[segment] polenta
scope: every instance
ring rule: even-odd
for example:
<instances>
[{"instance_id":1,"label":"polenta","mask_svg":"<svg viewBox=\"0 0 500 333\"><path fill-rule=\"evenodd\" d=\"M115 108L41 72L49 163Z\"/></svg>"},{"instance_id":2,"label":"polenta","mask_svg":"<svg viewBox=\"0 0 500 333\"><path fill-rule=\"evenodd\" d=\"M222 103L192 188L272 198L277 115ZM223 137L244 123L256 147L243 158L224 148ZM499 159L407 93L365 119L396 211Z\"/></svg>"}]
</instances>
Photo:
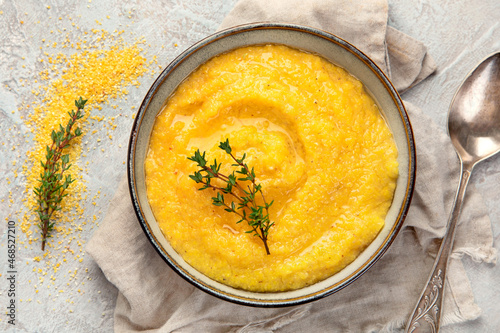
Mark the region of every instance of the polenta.
<instances>
[{"instance_id":1,"label":"polenta","mask_svg":"<svg viewBox=\"0 0 500 333\"><path fill-rule=\"evenodd\" d=\"M322 280L338 272L355 259L374 239L384 225L384 219L391 204L398 174L397 149L390 131L375 103L358 80L342 69L318 56L280 45L267 45L240 48L213 58L193 72L168 99L154 124L145 165L148 200L163 233L175 250L193 267L213 279L233 287L256 292L275 292L298 289ZM271 254L267 255L260 239L245 232L251 229L245 222L237 224L238 216L212 204L213 190L199 191L196 183L188 177L197 169L196 164L187 159L197 149L205 151L208 160L222 163L221 172L227 174L232 171L231 160L217 145L228 138L237 158L246 153L246 163L253 168L267 200L275 200L269 212L274 225L270 230L268 241Z\"/></svg>"}]
</instances>

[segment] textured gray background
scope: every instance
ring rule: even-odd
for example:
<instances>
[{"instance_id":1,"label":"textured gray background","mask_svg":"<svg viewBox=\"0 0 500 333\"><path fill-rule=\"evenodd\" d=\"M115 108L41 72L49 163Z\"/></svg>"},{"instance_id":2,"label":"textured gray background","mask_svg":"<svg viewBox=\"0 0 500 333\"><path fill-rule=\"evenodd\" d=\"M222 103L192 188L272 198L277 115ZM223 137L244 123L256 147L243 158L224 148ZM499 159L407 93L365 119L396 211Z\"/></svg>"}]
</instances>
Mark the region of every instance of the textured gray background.
<instances>
[{"instance_id":1,"label":"textured gray background","mask_svg":"<svg viewBox=\"0 0 500 333\"><path fill-rule=\"evenodd\" d=\"M42 55L43 39L57 41L65 38L49 33L55 27L73 32L76 37L79 33L70 23L75 22L82 32L98 27L111 32L116 29L125 29L124 39L131 43L136 38L144 36L146 57L149 61L155 54L163 68L188 46L215 31L224 17L237 1L233 0L216 1L212 0L197 1L177 0L164 1L100 0L71 1L67 0L0 0L0 124L0 218L13 220L20 224L24 186L22 176L14 178L14 168L20 170L25 153L31 147L24 137L26 129L20 116L27 116L27 110L11 113L31 98L31 85L20 81L33 79L43 66L37 61ZM467 73L488 54L500 50L500 2L493 0L459 2L451 0L389 0L389 24L425 43L438 66L437 72L430 78L408 92L403 97L421 108L445 131L448 106L456 90ZM33 258L40 255L39 244L29 246L19 245L17 256L17 317L15 329L8 325L4 313L9 299L6 292L7 250L6 223L1 222L0 230L0 331L6 330L19 332L112 332L114 306L116 290L106 279L91 257L82 253L83 262L72 260L58 271L51 281L49 272L36 295L34 286L39 278L32 267L43 267L44 262L33 262ZM78 237L84 245L73 249L84 251L85 242L89 239L104 215L118 183L125 172L126 147L133 119L129 117L121 117L115 122L118 126L113 133L113 148L88 154L80 163L91 162L87 178L90 198L100 191L95 207L90 199L84 203L85 217L89 221L95 213L97 221L86 225ZM442 332L500 332L500 267L475 263L466 256L464 262L478 303L484 314L475 322L445 327ZM495 248L500 249L500 156L496 156L477 167L472 183L484 197L492 221ZM138 106L158 73L144 75L138 88L130 87L128 96L111 102L122 108L122 113L133 113L131 106ZM118 111L105 104L103 110L92 114L111 117ZM25 241L25 235L18 229L18 242ZM95 145L94 136L83 139ZM102 26L96 26L96 19L102 22ZM71 278L75 268L79 271ZM105 133L96 133L104 138Z\"/></svg>"}]
</instances>

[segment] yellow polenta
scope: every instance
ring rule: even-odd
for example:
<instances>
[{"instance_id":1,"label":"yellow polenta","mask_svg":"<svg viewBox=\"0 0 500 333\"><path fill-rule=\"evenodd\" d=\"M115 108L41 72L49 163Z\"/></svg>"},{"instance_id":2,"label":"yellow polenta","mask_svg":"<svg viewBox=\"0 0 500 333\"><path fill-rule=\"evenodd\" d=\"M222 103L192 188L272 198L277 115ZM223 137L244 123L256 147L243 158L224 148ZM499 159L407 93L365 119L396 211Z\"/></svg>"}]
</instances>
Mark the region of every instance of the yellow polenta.
<instances>
[{"instance_id":1,"label":"yellow polenta","mask_svg":"<svg viewBox=\"0 0 500 333\"><path fill-rule=\"evenodd\" d=\"M145 165L148 199L155 216L165 236L177 252L190 264L205 275L230 286L256 292L271 292L297 289L314 283L333 275L355 259L373 240L384 225L384 219L391 203L398 173L397 150L391 133L372 98L366 93L361 83L347 72L317 56L279 45L266 45L241 48L213 58L190 75L167 101L153 128ZM221 172L227 174L232 171L231 160L217 145L227 137L237 158L247 153L247 164L255 169L257 179L262 185L267 201L275 200L270 210L271 220L276 222L269 232L270 255L266 255L263 242L257 237L245 232L251 229L245 222L237 224L238 216L212 204L213 190L198 191L200 186L188 177L197 169L196 163L187 159L195 150L206 151L207 160L222 162Z\"/></svg>"}]
</instances>

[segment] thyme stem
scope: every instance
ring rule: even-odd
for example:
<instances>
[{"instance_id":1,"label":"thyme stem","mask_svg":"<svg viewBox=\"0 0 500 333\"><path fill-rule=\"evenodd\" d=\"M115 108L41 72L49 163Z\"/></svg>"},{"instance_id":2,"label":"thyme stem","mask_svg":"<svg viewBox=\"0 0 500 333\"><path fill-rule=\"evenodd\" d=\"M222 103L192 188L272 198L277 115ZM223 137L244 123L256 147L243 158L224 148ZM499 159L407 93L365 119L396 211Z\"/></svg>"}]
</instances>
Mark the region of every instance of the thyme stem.
<instances>
[{"instance_id":1,"label":"thyme stem","mask_svg":"<svg viewBox=\"0 0 500 333\"><path fill-rule=\"evenodd\" d=\"M254 168L250 169L244 161L246 157L246 153L239 159L234 156L228 138L225 142L220 142L219 148L225 151L236 162L231 166L239 168L228 175L224 175L219 172L221 166L215 159L213 164L208 166L204 151L203 154L198 150L188 159L196 162L200 169L193 174L189 176L193 181L204 185L198 190L202 190L210 188L217 191L217 195L212 198L212 204L216 206L224 206L226 211L234 213L238 215L241 219L237 223L246 221L251 228L247 233L252 233L263 241L266 252L269 256L268 236L269 230L274 224L269 217L269 208L273 203L273 201L268 204L263 194L261 185L257 184L255 175ZM215 178L222 181L226 184L226 188L214 185L210 181ZM224 193L232 196L238 201L237 206L234 201L227 203L225 200ZM256 198L257 192L260 192L264 205L257 205ZM247 185L248 191L239 183L249 181L252 185ZM234 192L233 189L238 189L241 193L240 195ZM236 174L242 175L238 178Z\"/></svg>"},{"instance_id":2,"label":"thyme stem","mask_svg":"<svg viewBox=\"0 0 500 333\"><path fill-rule=\"evenodd\" d=\"M70 175L63 175L71 166L69 163L69 154L63 155L63 150L68 147L72 139L81 135L81 131L78 127L72 132L75 122L83 117L83 109L87 100L83 100L80 96L79 100L75 100L76 112L72 110L69 113L70 118L66 126L59 125L58 131L53 130L51 134L52 144L46 147L46 155L45 164L42 160L41 163L43 170L40 175L40 186L33 189L38 204L37 211L40 220L38 226L41 230L42 245L41 247L44 252L47 239L54 227L54 222L50 222L53 213L61 209L60 204L63 198L68 194L64 192L74 180Z\"/></svg>"}]
</instances>

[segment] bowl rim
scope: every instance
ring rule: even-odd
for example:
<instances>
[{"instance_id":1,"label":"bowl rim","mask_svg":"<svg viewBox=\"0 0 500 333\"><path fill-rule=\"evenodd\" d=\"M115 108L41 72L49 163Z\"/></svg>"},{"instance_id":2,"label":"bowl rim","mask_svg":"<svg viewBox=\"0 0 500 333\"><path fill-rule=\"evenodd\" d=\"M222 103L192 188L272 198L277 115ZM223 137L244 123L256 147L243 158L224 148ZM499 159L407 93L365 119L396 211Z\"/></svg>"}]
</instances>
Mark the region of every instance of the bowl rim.
<instances>
[{"instance_id":1,"label":"bowl rim","mask_svg":"<svg viewBox=\"0 0 500 333\"><path fill-rule=\"evenodd\" d=\"M399 94L384 72L365 54L347 41L335 35L325 31L307 26L295 24L267 22L258 22L254 23L244 24L215 32L195 43L180 54L160 73L145 96L137 113L131 131L127 154L127 180L132 204L140 225L154 249L160 256L177 274L196 287L211 295L223 300L242 305L257 307L282 307L298 305L315 301L330 295L346 287L355 281L361 276L380 259L391 245L401 229L408 212L413 195L416 177L416 149L412 127L406 110ZM375 253L358 268L347 277L328 287L303 296L277 300L250 298L232 294L217 290L192 276L169 257L151 230L143 212L136 188L135 155L137 140L142 120L152 100L159 88L170 74L189 56L205 46L225 37L254 30L266 30L264 29L292 30L303 32L325 39L342 47L354 55L373 71L384 85L398 109L406 137L408 148L408 180L406 184L406 192L395 222L385 239Z\"/></svg>"}]
</instances>

